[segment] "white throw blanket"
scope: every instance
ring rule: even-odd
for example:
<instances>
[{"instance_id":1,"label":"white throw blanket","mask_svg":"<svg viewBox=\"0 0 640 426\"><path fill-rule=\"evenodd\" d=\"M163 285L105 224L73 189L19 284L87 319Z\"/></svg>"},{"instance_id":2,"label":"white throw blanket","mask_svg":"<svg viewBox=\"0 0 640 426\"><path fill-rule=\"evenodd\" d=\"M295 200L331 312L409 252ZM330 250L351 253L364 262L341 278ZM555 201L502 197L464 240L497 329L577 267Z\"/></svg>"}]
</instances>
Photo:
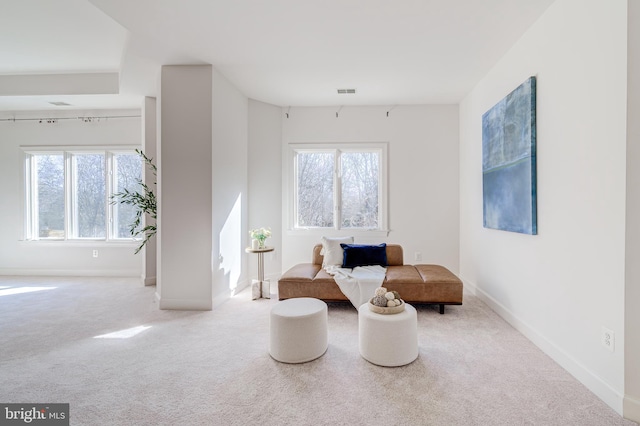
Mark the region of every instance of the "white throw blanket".
<instances>
[{"instance_id":1,"label":"white throw blanket","mask_svg":"<svg viewBox=\"0 0 640 426\"><path fill-rule=\"evenodd\" d=\"M332 275L340 289L357 309L363 304L368 302L374 295L375 289L382 286L386 273L386 268L379 265L364 266L353 268L343 268L333 265L329 265L324 269L328 274Z\"/></svg>"}]
</instances>

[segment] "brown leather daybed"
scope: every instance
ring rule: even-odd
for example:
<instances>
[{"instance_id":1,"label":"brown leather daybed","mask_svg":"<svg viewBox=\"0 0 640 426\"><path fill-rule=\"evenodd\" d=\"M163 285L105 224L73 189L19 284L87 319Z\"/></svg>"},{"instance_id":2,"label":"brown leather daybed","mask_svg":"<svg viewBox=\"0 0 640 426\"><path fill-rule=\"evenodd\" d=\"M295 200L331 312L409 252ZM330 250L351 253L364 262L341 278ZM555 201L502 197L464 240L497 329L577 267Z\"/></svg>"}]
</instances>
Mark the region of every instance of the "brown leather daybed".
<instances>
[{"instance_id":1,"label":"brown leather daybed","mask_svg":"<svg viewBox=\"0 0 640 426\"><path fill-rule=\"evenodd\" d=\"M443 266L426 264L408 265L403 265L403 251L401 246L396 244L386 244L387 268L385 280L383 285L390 291L394 290L400 293L402 299L409 303L426 304L438 304L440 313L444 314L444 305L461 305L463 297L463 285L460 279ZM300 297L312 297L327 301L348 301L347 297L343 294L332 276L323 269L322 244L317 244L313 249L313 262L297 264L284 273L278 282L279 300Z\"/></svg>"}]
</instances>

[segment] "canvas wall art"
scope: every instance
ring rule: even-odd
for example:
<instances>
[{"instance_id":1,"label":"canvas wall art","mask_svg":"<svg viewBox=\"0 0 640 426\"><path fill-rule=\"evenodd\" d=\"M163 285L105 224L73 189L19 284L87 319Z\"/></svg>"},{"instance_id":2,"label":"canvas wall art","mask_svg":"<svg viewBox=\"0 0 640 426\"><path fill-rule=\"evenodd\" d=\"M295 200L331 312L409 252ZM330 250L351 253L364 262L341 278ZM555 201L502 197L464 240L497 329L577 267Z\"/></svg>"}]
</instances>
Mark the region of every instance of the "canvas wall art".
<instances>
[{"instance_id":1,"label":"canvas wall art","mask_svg":"<svg viewBox=\"0 0 640 426\"><path fill-rule=\"evenodd\" d=\"M484 227L533 235L537 234L536 179L536 77L531 77L523 83L484 114L482 120L483 162L482 166L483 180L483 209Z\"/></svg>"}]
</instances>

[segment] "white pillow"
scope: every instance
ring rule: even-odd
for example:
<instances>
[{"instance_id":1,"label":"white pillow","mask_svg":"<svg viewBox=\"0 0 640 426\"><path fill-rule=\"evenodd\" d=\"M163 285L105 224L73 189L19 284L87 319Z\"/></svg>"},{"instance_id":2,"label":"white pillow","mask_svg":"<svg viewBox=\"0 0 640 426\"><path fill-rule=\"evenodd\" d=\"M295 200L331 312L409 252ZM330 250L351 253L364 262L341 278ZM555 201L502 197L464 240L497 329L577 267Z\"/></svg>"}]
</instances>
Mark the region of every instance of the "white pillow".
<instances>
[{"instance_id":1,"label":"white pillow","mask_svg":"<svg viewBox=\"0 0 640 426\"><path fill-rule=\"evenodd\" d=\"M323 267L330 265L343 265L343 255L344 251L340 245L341 243L346 244L353 244L354 240L354 237L346 237L332 238L322 237L322 248L321 253L324 257L323 258Z\"/></svg>"}]
</instances>

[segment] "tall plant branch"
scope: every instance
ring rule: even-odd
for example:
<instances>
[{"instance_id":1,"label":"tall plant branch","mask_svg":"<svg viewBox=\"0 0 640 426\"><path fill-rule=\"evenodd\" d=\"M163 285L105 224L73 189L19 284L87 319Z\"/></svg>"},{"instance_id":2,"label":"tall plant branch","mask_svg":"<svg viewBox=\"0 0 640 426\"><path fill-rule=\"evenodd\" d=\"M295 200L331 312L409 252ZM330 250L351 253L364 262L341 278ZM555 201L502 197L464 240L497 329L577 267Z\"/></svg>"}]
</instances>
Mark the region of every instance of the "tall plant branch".
<instances>
[{"instance_id":1,"label":"tall plant branch","mask_svg":"<svg viewBox=\"0 0 640 426\"><path fill-rule=\"evenodd\" d=\"M111 195L111 200L110 204L123 204L133 206L135 210L135 221L129 226L130 233L134 238L140 235L145 236L136 250L135 254L139 253L146 244L157 232L157 202L155 193L147 184L140 179L136 179L141 191L131 191L125 188L123 191ZM157 176L157 168L152 159L147 157L141 150L136 149L136 153L144 160L145 164L152 172L154 176ZM149 215L155 222L140 228L145 215ZM152 185L156 185L155 181Z\"/></svg>"}]
</instances>

